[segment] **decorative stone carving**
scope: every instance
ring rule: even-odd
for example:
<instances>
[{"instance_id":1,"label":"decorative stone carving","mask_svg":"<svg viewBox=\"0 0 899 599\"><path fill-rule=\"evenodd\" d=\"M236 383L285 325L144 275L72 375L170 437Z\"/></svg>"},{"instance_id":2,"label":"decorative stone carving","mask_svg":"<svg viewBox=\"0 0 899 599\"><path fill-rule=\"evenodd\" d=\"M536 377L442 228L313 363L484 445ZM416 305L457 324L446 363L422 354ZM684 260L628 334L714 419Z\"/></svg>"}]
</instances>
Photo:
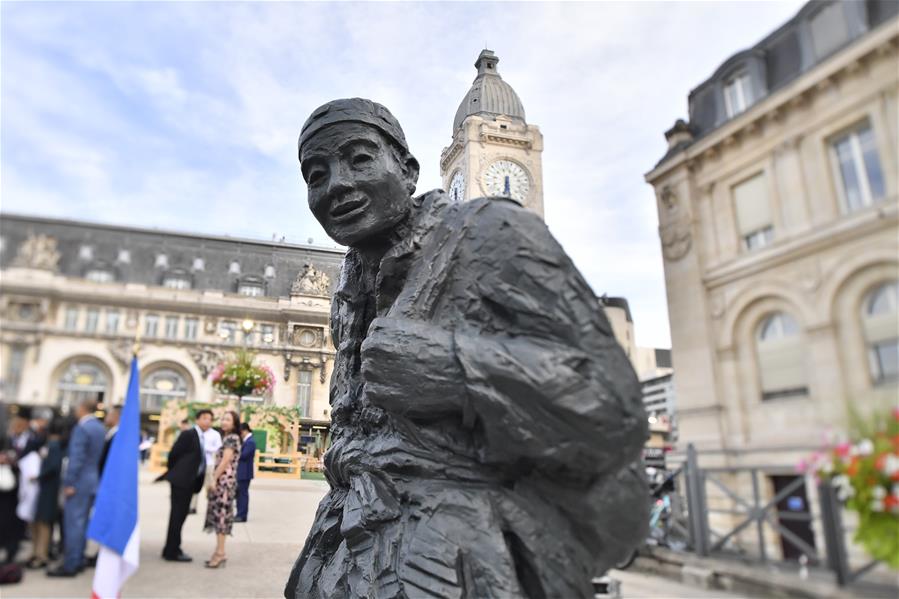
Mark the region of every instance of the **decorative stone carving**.
<instances>
[{"instance_id":1,"label":"decorative stone carving","mask_svg":"<svg viewBox=\"0 0 899 599\"><path fill-rule=\"evenodd\" d=\"M291 288L291 297L303 295L323 296L326 297L330 294L330 279L327 274L322 271L317 270L311 262L305 264L304 271L298 275Z\"/></svg>"},{"instance_id":2,"label":"decorative stone carving","mask_svg":"<svg viewBox=\"0 0 899 599\"><path fill-rule=\"evenodd\" d=\"M110 341L108 347L110 353L119 365L122 372L127 371L133 357L134 343L135 342L125 339ZM138 356L140 356L140 351L138 351Z\"/></svg>"},{"instance_id":3,"label":"decorative stone carving","mask_svg":"<svg viewBox=\"0 0 899 599\"><path fill-rule=\"evenodd\" d=\"M204 330L206 334L215 334L217 330L218 326L218 321L214 318L206 318L204 322Z\"/></svg>"},{"instance_id":4,"label":"decorative stone carving","mask_svg":"<svg viewBox=\"0 0 899 599\"><path fill-rule=\"evenodd\" d=\"M665 185L661 190L659 200L663 208L661 214L659 232L664 257L670 261L676 261L681 259L690 251L692 244L692 234L690 222L681 206L678 198L670 186Z\"/></svg>"},{"instance_id":5,"label":"decorative stone carving","mask_svg":"<svg viewBox=\"0 0 899 599\"><path fill-rule=\"evenodd\" d=\"M311 358L289 352L285 352L283 356L284 360L284 382L288 381L290 377L291 369L296 368L300 370L313 370L318 369L320 373L318 378L323 385L326 381L326 359L322 358Z\"/></svg>"},{"instance_id":6,"label":"decorative stone carving","mask_svg":"<svg viewBox=\"0 0 899 599\"><path fill-rule=\"evenodd\" d=\"M190 355L201 374L204 378L208 377L211 372L215 367L223 358L223 353L217 350L204 347L199 348L193 348L188 350Z\"/></svg>"},{"instance_id":7,"label":"decorative stone carving","mask_svg":"<svg viewBox=\"0 0 899 599\"><path fill-rule=\"evenodd\" d=\"M57 249L57 243L56 239L47 235L38 235L30 234L18 249L17 254L13 261L13 266L57 272L60 255Z\"/></svg>"}]
</instances>

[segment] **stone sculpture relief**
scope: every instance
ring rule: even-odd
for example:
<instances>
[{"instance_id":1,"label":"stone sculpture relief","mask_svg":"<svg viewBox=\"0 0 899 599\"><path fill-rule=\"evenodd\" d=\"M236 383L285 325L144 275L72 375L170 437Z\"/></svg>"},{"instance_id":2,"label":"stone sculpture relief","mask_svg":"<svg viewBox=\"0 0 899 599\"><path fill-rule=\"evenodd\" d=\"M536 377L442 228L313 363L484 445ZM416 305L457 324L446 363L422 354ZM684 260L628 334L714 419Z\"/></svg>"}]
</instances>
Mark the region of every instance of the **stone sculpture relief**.
<instances>
[{"instance_id":1,"label":"stone sculpture relief","mask_svg":"<svg viewBox=\"0 0 899 599\"><path fill-rule=\"evenodd\" d=\"M307 295L322 296L328 296L330 292L330 280L327 274L322 271L317 270L312 263L306 263L303 272L299 273L291 288L291 296Z\"/></svg>"},{"instance_id":2,"label":"stone sculpture relief","mask_svg":"<svg viewBox=\"0 0 899 599\"><path fill-rule=\"evenodd\" d=\"M60 255L57 249L57 242L55 238L42 234L38 235L30 234L24 242L19 246L17 254L13 261L13 266L19 267L53 271L57 271Z\"/></svg>"},{"instance_id":3,"label":"stone sculpture relief","mask_svg":"<svg viewBox=\"0 0 899 599\"><path fill-rule=\"evenodd\" d=\"M299 156L311 210L333 240L349 247L332 303L331 334L337 351L331 383L332 445L324 457L329 488L284 590L287 598L371 597L592 598L591 578L608 568L645 537L649 510L647 489L638 461L648 431L638 381L590 287L538 216L504 198L482 198L455 204L440 190L413 197L419 170L398 122L384 106L359 98L332 101L313 112L300 133Z\"/></svg>"}]
</instances>

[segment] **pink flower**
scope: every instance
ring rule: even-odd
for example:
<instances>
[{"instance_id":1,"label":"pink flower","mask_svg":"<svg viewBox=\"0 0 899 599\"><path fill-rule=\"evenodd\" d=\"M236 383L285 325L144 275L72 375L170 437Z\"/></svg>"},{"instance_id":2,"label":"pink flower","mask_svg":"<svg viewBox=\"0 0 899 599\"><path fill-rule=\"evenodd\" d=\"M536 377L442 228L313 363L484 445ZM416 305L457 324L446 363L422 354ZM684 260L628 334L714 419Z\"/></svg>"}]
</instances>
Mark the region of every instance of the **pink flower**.
<instances>
[{"instance_id":1,"label":"pink flower","mask_svg":"<svg viewBox=\"0 0 899 599\"><path fill-rule=\"evenodd\" d=\"M835 449L836 454L840 457L845 457L849 456L852 445L848 442L844 442L837 445Z\"/></svg>"}]
</instances>

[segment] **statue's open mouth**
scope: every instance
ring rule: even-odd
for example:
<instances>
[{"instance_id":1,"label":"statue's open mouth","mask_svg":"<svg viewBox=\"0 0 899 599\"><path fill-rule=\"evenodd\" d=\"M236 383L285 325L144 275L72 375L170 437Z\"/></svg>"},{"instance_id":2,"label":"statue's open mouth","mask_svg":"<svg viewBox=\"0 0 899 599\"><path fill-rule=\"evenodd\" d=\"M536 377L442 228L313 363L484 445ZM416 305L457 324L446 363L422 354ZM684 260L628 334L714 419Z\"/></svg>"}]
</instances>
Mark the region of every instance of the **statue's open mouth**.
<instances>
[{"instance_id":1,"label":"statue's open mouth","mask_svg":"<svg viewBox=\"0 0 899 599\"><path fill-rule=\"evenodd\" d=\"M363 209L368 205L368 198L355 198L353 199L346 200L331 209L330 214L333 220L344 220L352 216L357 212Z\"/></svg>"}]
</instances>

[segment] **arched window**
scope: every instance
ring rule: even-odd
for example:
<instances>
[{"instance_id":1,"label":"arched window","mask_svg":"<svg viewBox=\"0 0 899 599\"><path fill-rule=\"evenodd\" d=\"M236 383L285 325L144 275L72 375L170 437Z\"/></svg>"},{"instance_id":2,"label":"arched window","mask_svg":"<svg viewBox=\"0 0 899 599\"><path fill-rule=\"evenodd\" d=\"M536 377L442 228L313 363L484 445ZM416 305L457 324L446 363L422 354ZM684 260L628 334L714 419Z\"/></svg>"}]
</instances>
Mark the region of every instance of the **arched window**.
<instances>
[{"instance_id":1,"label":"arched window","mask_svg":"<svg viewBox=\"0 0 899 599\"><path fill-rule=\"evenodd\" d=\"M803 353L799 326L793 317L783 312L776 312L767 316L759 325L756 336L756 342L763 400L799 395L807 395L808 391L806 384Z\"/></svg>"},{"instance_id":2,"label":"arched window","mask_svg":"<svg viewBox=\"0 0 899 599\"><path fill-rule=\"evenodd\" d=\"M899 281L891 281L882 284L868 293L863 303L862 317L863 329L868 352L871 377L876 384L896 381L899 377L899 309Z\"/></svg>"},{"instance_id":3,"label":"arched window","mask_svg":"<svg viewBox=\"0 0 899 599\"><path fill-rule=\"evenodd\" d=\"M86 399L91 399L99 403L103 401L108 389L108 383L105 373L96 363L84 360L76 360L69 365L60 378L57 387L58 397L57 401L60 409L64 413L68 413L72 410L82 401Z\"/></svg>"},{"instance_id":4,"label":"arched window","mask_svg":"<svg viewBox=\"0 0 899 599\"><path fill-rule=\"evenodd\" d=\"M153 371L141 380L141 411L149 413L160 413L166 401L173 399L180 400L186 399L188 394L188 384L183 375L171 368L160 368Z\"/></svg>"}]
</instances>

